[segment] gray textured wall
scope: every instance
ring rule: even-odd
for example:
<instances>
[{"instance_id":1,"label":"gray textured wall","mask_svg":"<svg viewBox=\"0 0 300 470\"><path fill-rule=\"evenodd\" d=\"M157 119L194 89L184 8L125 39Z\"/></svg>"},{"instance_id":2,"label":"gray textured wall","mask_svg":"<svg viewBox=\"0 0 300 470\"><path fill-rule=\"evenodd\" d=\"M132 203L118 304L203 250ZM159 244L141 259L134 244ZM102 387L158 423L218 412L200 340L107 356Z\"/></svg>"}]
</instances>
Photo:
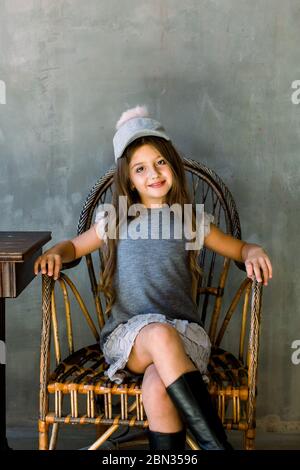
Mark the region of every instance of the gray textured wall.
<instances>
[{"instance_id":1,"label":"gray textured wall","mask_svg":"<svg viewBox=\"0 0 300 470\"><path fill-rule=\"evenodd\" d=\"M162 121L179 149L187 155L212 167L230 188L236 200L240 214L244 239L262 244L270 254L274 268L274 277L264 292L264 300L259 383L258 417L262 423L272 420L284 431L286 422L300 422L299 388L300 384L300 367L291 362L291 342L300 338L299 293L299 179L300 105L291 103L292 81L300 79L299 42L300 6L298 0L202 0L149 0L86 0L1 0L0 5L0 78L6 86L6 105L0 100L0 171L1 230L52 230L54 242L74 236L82 204L91 186L102 173L112 165L112 140L115 122L125 108L146 103L153 114ZM36 278L18 299L7 301L8 370L7 420L27 422L37 416L40 318L40 278ZM83 265L76 271L75 278L87 294Z\"/></svg>"}]
</instances>

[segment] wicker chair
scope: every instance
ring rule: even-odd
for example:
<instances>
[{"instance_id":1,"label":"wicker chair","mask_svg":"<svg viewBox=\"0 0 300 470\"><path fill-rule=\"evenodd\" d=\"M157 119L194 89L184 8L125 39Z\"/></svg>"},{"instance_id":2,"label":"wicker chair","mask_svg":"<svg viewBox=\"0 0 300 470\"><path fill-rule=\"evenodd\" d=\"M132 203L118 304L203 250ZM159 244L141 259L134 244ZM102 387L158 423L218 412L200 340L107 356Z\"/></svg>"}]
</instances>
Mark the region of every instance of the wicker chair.
<instances>
[{"instance_id":1,"label":"wicker chair","mask_svg":"<svg viewBox=\"0 0 300 470\"><path fill-rule=\"evenodd\" d=\"M125 382L120 385L110 382L104 373L107 366L98 345L99 333L105 322L102 293L97 292L97 278L103 262L101 250L86 256L87 266L95 308L96 325L77 289L65 271L78 265L80 259L64 265L60 277L57 281L46 275L42 275L42 314L40 383L39 449L56 449L59 424L91 424L95 426L97 439L90 449L98 449L119 428L125 426L129 429L135 427L145 431L149 424L143 408L140 376L136 382ZM205 273L196 293L199 313L209 333L213 347L208 369L210 377L209 390L214 400L225 429L244 431L244 449L254 449L257 370L258 362L262 284L243 276L239 281L239 286L226 311L221 307L231 260L204 248L200 252L199 263ZM184 165L194 202L205 205L205 211L214 214L216 224L225 232L241 239L240 223L235 203L230 192L220 178L211 170L198 162L185 158ZM111 168L91 189L80 216L77 233L84 233L93 223L95 210L100 203L111 202L114 168ZM74 295L73 300L80 308L93 337L93 344L78 349L74 347L73 330L69 293ZM226 329L233 316L238 328L232 330L231 339L238 339L234 352L228 352L220 347ZM65 338L62 343L59 333L59 314L65 318ZM200 449L192 437L187 433L187 443L191 449ZM57 292L62 292L62 308L57 309ZM66 358L62 358L61 346L67 346ZM233 262L239 269L245 272L244 264ZM49 445L49 426L53 429Z\"/></svg>"}]
</instances>

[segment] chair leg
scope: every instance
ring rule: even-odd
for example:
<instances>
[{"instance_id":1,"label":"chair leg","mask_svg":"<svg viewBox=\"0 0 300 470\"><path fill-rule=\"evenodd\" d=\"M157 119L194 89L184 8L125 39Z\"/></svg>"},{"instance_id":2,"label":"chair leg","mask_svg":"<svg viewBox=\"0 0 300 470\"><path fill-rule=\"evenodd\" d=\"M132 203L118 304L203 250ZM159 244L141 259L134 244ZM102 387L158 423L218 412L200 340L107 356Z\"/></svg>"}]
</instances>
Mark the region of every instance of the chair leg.
<instances>
[{"instance_id":1,"label":"chair leg","mask_svg":"<svg viewBox=\"0 0 300 470\"><path fill-rule=\"evenodd\" d=\"M55 450L56 448L58 436L59 427L59 423L53 423L52 428L50 442L49 446L49 450Z\"/></svg>"},{"instance_id":2,"label":"chair leg","mask_svg":"<svg viewBox=\"0 0 300 470\"><path fill-rule=\"evenodd\" d=\"M39 420L39 450L49 450L49 424L41 420Z\"/></svg>"},{"instance_id":3,"label":"chair leg","mask_svg":"<svg viewBox=\"0 0 300 470\"><path fill-rule=\"evenodd\" d=\"M245 450L255 450L255 439L256 431L253 427L252 429L248 429L248 430L244 432L244 446Z\"/></svg>"},{"instance_id":4,"label":"chair leg","mask_svg":"<svg viewBox=\"0 0 300 470\"><path fill-rule=\"evenodd\" d=\"M107 430L87 449L90 450L96 450L121 426L118 424L112 424Z\"/></svg>"}]
</instances>

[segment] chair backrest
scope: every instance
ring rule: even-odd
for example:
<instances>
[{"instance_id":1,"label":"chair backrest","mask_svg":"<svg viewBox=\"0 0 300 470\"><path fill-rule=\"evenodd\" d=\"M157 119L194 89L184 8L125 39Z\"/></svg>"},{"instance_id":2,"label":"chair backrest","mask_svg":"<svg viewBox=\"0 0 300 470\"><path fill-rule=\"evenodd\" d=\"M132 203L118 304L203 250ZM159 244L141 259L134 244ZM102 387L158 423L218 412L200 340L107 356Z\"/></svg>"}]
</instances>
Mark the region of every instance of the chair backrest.
<instances>
[{"instance_id":1,"label":"chair backrest","mask_svg":"<svg viewBox=\"0 0 300 470\"><path fill-rule=\"evenodd\" d=\"M204 165L191 159L184 158L184 165L193 203L204 204L205 211L215 216L214 222L220 229L236 238L241 239L241 231L239 218L235 203L230 192L219 176L215 172ZM199 315L208 330L213 345L217 335L217 327L226 280L230 263L230 259L219 256L203 247L199 256L199 264L204 274L200 280L197 292L197 303L199 307ZM108 170L96 183L91 190L86 200L80 216L77 231L78 235L88 230L94 222L95 214L97 207L102 204L111 202L113 191L113 179L115 167ZM98 262L93 255L86 255L87 265L100 329L106 321L103 305L104 300L98 291L99 269L102 269L103 263L101 249L98 253ZM239 268L245 270L244 265L236 262ZM214 302L210 300L211 296L215 298ZM206 324L209 318L210 324ZM96 267L99 261L98 270Z\"/></svg>"}]
</instances>

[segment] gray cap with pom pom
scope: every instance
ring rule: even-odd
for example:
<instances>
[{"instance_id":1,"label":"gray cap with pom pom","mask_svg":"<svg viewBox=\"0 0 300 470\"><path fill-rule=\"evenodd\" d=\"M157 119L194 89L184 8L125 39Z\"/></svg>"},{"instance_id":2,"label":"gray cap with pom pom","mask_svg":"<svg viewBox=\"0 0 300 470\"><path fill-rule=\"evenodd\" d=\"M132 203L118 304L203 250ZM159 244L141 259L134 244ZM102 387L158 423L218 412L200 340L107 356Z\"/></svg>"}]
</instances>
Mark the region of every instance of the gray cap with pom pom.
<instances>
[{"instance_id":1,"label":"gray cap with pom pom","mask_svg":"<svg viewBox=\"0 0 300 470\"><path fill-rule=\"evenodd\" d=\"M115 158L116 162L122 155L127 146L136 139L143 136L155 136L164 138L166 140L171 141L170 137L166 133L164 127L156 120L149 117L146 106L136 106L136 107L128 110L123 113L116 126L117 131L114 136L113 143Z\"/></svg>"}]
</instances>

